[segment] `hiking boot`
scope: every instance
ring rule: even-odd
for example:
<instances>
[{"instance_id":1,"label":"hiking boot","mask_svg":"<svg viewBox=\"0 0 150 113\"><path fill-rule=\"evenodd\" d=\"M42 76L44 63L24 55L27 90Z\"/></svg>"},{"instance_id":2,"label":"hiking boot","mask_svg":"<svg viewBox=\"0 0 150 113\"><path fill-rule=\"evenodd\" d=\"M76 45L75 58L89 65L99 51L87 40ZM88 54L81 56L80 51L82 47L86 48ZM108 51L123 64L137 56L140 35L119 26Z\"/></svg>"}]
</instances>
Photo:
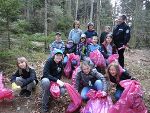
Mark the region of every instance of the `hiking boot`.
<instances>
[{"instance_id":1,"label":"hiking boot","mask_svg":"<svg viewBox=\"0 0 150 113\"><path fill-rule=\"evenodd\" d=\"M45 113L49 111L49 108L47 104L43 104L45 105L42 105L42 113Z\"/></svg>"},{"instance_id":2,"label":"hiking boot","mask_svg":"<svg viewBox=\"0 0 150 113\"><path fill-rule=\"evenodd\" d=\"M26 91L25 96L28 97L32 96L31 95L31 91L27 90Z\"/></svg>"},{"instance_id":3,"label":"hiking boot","mask_svg":"<svg viewBox=\"0 0 150 113\"><path fill-rule=\"evenodd\" d=\"M21 96L25 96L25 94L27 90L26 89L22 89L19 94Z\"/></svg>"}]
</instances>

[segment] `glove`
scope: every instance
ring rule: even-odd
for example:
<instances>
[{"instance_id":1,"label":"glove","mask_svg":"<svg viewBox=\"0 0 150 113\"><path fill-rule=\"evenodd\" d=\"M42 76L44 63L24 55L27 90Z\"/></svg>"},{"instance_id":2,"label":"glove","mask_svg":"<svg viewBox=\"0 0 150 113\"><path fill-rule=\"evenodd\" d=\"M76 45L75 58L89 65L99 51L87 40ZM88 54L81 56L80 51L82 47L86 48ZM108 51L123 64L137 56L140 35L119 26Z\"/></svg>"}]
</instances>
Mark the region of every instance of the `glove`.
<instances>
[{"instance_id":1,"label":"glove","mask_svg":"<svg viewBox=\"0 0 150 113\"><path fill-rule=\"evenodd\" d=\"M12 85L12 90L17 91L15 90L20 90L21 88L21 87L17 85L17 84L13 82Z\"/></svg>"},{"instance_id":2,"label":"glove","mask_svg":"<svg viewBox=\"0 0 150 113\"><path fill-rule=\"evenodd\" d=\"M104 91L102 91L102 97L108 96L106 95L108 94Z\"/></svg>"},{"instance_id":3,"label":"glove","mask_svg":"<svg viewBox=\"0 0 150 113\"><path fill-rule=\"evenodd\" d=\"M60 87L63 87L64 86L64 82L62 82L62 81L58 79L57 81L57 85L58 83Z\"/></svg>"}]
</instances>

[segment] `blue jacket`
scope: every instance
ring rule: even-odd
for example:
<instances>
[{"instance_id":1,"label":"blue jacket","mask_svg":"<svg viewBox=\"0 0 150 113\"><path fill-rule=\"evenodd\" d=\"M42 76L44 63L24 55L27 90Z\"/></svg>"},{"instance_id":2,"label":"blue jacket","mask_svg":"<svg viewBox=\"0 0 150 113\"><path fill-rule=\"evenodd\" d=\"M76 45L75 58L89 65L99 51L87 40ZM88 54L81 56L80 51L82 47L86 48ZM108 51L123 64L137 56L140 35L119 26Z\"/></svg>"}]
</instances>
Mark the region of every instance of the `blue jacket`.
<instances>
[{"instance_id":1,"label":"blue jacket","mask_svg":"<svg viewBox=\"0 0 150 113\"><path fill-rule=\"evenodd\" d=\"M63 51L63 53L65 49L65 45L63 41L61 40L62 41L57 42L59 41L55 41L51 44L50 45L50 52L51 52L55 49L59 49Z\"/></svg>"},{"instance_id":2,"label":"blue jacket","mask_svg":"<svg viewBox=\"0 0 150 113\"><path fill-rule=\"evenodd\" d=\"M72 29L69 34L68 40L73 40L74 43L77 44L79 43L82 32L82 30L78 28L79 29Z\"/></svg>"},{"instance_id":3,"label":"blue jacket","mask_svg":"<svg viewBox=\"0 0 150 113\"><path fill-rule=\"evenodd\" d=\"M102 48L103 47L97 44L95 45L91 43L91 45L90 43L87 47L87 51L86 55L89 56L91 54L89 53L95 50L99 50L102 54L104 57L105 58L107 58L108 57L104 51L104 49Z\"/></svg>"}]
</instances>

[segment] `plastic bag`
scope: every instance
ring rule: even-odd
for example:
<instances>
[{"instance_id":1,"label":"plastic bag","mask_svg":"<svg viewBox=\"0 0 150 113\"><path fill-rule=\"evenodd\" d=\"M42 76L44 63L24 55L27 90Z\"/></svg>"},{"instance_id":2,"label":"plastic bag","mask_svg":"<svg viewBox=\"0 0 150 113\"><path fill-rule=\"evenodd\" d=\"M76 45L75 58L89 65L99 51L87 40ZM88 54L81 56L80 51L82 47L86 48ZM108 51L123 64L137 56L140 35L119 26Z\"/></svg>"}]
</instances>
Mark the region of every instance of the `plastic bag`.
<instances>
[{"instance_id":1,"label":"plastic bag","mask_svg":"<svg viewBox=\"0 0 150 113\"><path fill-rule=\"evenodd\" d=\"M74 68L78 67L80 64L80 59L79 55L76 55L73 53L69 54L67 54L68 60L66 65L64 69L65 76L68 78L70 78L72 73L72 70L71 61L76 60L77 62L77 64Z\"/></svg>"},{"instance_id":2,"label":"plastic bag","mask_svg":"<svg viewBox=\"0 0 150 113\"><path fill-rule=\"evenodd\" d=\"M80 67L79 66L73 71L72 76L72 84L74 87L75 83L75 79L78 71Z\"/></svg>"},{"instance_id":3,"label":"plastic bag","mask_svg":"<svg viewBox=\"0 0 150 113\"><path fill-rule=\"evenodd\" d=\"M85 107L81 109L81 113L109 113L109 109L112 105L113 104L111 99L110 96L106 95L103 94L103 91L96 91L92 89L87 93L87 95L90 99L87 103Z\"/></svg>"},{"instance_id":4,"label":"plastic bag","mask_svg":"<svg viewBox=\"0 0 150 113\"><path fill-rule=\"evenodd\" d=\"M112 63L114 61L118 61L119 55L117 54L112 54L112 55L108 57L108 64Z\"/></svg>"},{"instance_id":5,"label":"plastic bag","mask_svg":"<svg viewBox=\"0 0 150 113\"><path fill-rule=\"evenodd\" d=\"M66 113L74 113L80 108L82 101L80 94L68 83L65 83L65 86L70 97L72 102L70 103L66 111Z\"/></svg>"},{"instance_id":6,"label":"plastic bag","mask_svg":"<svg viewBox=\"0 0 150 113\"><path fill-rule=\"evenodd\" d=\"M140 83L138 81L132 80L124 80L120 82L120 84L123 88L124 86L124 90L119 100L110 108L109 112L112 113L146 113L148 112L146 107L145 106L142 98L143 94Z\"/></svg>"},{"instance_id":7,"label":"plastic bag","mask_svg":"<svg viewBox=\"0 0 150 113\"><path fill-rule=\"evenodd\" d=\"M6 98L7 99L13 99L14 98L13 93L13 91L9 89L5 88L2 80L3 79L2 72L0 72L0 100L2 100Z\"/></svg>"},{"instance_id":8,"label":"plastic bag","mask_svg":"<svg viewBox=\"0 0 150 113\"><path fill-rule=\"evenodd\" d=\"M58 84L54 82L51 82L50 85L50 91L51 95L55 98L59 98L60 96L60 89Z\"/></svg>"},{"instance_id":9,"label":"plastic bag","mask_svg":"<svg viewBox=\"0 0 150 113\"><path fill-rule=\"evenodd\" d=\"M106 64L105 60L103 56L99 50L95 50L92 52L90 52L90 56L89 56L92 61L97 67L102 67L100 68L105 67L106 67Z\"/></svg>"}]
</instances>

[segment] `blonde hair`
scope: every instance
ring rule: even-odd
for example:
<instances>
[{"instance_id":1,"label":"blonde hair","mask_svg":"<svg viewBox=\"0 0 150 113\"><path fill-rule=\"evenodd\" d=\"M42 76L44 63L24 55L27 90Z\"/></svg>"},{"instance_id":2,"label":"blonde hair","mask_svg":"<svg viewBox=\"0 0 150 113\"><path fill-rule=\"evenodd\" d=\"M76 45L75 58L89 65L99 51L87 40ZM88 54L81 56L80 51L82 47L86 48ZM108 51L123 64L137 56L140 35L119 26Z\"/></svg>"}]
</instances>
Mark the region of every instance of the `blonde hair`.
<instances>
[{"instance_id":1,"label":"blonde hair","mask_svg":"<svg viewBox=\"0 0 150 113\"><path fill-rule=\"evenodd\" d=\"M115 78L116 76L116 81L119 82L120 80L120 72L119 63L115 62L113 62L109 64L107 68L107 76L109 79L111 75L109 71L111 69L109 68L113 66L116 70L116 73L117 71Z\"/></svg>"},{"instance_id":2,"label":"blonde hair","mask_svg":"<svg viewBox=\"0 0 150 113\"><path fill-rule=\"evenodd\" d=\"M19 70L19 74L22 74L22 68L21 70L18 64L18 62L25 62L26 64L26 71L29 72L29 65L27 59L24 57L18 57L17 60L17 66Z\"/></svg>"},{"instance_id":3,"label":"blonde hair","mask_svg":"<svg viewBox=\"0 0 150 113\"><path fill-rule=\"evenodd\" d=\"M83 61L80 66L80 67L82 71L83 66L87 66L90 67L91 70L93 67L91 63L89 62L91 61Z\"/></svg>"},{"instance_id":4,"label":"blonde hair","mask_svg":"<svg viewBox=\"0 0 150 113\"><path fill-rule=\"evenodd\" d=\"M79 27L77 28L80 28L80 22L77 20L75 20L73 24L73 28L75 28L75 24L79 24Z\"/></svg>"}]
</instances>

